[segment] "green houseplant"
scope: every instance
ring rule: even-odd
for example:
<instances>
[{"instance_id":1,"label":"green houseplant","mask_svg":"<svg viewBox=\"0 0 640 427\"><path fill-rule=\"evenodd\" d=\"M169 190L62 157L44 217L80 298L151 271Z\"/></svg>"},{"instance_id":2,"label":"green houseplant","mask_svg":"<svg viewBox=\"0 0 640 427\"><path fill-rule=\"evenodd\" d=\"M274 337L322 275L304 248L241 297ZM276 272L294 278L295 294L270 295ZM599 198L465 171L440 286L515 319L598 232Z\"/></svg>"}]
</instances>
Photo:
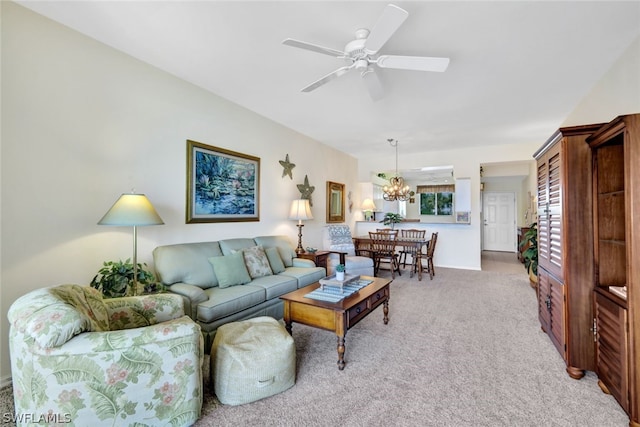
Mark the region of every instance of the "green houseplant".
<instances>
[{"instance_id":1,"label":"green houseplant","mask_svg":"<svg viewBox=\"0 0 640 427\"><path fill-rule=\"evenodd\" d=\"M343 264L338 264L335 269L336 271L336 280L344 280L345 270L345 265Z\"/></svg>"},{"instance_id":2,"label":"green houseplant","mask_svg":"<svg viewBox=\"0 0 640 427\"><path fill-rule=\"evenodd\" d=\"M526 248L522 253L525 268L529 274L530 279L533 283L537 283L538 257L538 242L537 223L535 222L530 225L529 230L523 235L523 239L518 247L521 249Z\"/></svg>"},{"instance_id":3,"label":"green houseplant","mask_svg":"<svg viewBox=\"0 0 640 427\"><path fill-rule=\"evenodd\" d=\"M105 297L110 298L132 295L136 293L131 285L133 284L134 272L133 264L130 258L125 261L108 261L103 263L103 266L94 277L89 285L94 288L100 290ZM157 292L159 290L153 273L146 269L146 264L142 264L138 263L137 274L137 282L144 286L144 292L147 293Z\"/></svg>"},{"instance_id":4,"label":"green houseplant","mask_svg":"<svg viewBox=\"0 0 640 427\"><path fill-rule=\"evenodd\" d=\"M380 222L384 224L385 225L391 225L392 230L393 229L396 223L400 223L403 219L403 217L399 214L395 213L387 212L384 217Z\"/></svg>"}]
</instances>

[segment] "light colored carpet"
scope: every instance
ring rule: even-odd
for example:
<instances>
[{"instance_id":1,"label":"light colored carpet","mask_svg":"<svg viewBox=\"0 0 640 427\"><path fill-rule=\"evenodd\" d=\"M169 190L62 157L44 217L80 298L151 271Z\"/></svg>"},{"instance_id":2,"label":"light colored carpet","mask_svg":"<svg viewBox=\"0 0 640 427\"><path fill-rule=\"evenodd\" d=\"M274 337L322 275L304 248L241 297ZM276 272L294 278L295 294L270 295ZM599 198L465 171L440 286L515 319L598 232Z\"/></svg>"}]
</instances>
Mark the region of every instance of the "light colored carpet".
<instances>
[{"instance_id":1,"label":"light colored carpet","mask_svg":"<svg viewBox=\"0 0 640 427\"><path fill-rule=\"evenodd\" d=\"M207 386L203 415L196 426L320 426L333 425L356 426L613 426L628 426L629 419L612 397L600 392L595 374L590 372L579 381L568 378L562 359L540 327L537 317L535 294L525 275L438 268L435 280L410 278L405 274L392 283L388 326L382 323L382 308L378 309L349 331L346 338L346 367L342 372L337 369L336 336L330 332L293 324L293 334L297 351L297 376L295 386L282 393L247 405L231 406L219 404ZM10 388L0 392L2 412L10 411Z\"/></svg>"}]
</instances>

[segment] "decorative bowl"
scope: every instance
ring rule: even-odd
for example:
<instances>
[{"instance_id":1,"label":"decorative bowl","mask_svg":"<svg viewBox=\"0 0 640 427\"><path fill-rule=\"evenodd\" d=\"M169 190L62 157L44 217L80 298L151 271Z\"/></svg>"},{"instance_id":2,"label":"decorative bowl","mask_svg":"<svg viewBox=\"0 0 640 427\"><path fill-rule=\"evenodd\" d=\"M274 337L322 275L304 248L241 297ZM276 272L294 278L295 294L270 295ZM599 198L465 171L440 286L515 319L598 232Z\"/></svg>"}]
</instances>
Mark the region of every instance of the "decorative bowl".
<instances>
[{"instance_id":1,"label":"decorative bowl","mask_svg":"<svg viewBox=\"0 0 640 427\"><path fill-rule=\"evenodd\" d=\"M306 250L309 253L315 253L318 249L319 248L307 247Z\"/></svg>"}]
</instances>

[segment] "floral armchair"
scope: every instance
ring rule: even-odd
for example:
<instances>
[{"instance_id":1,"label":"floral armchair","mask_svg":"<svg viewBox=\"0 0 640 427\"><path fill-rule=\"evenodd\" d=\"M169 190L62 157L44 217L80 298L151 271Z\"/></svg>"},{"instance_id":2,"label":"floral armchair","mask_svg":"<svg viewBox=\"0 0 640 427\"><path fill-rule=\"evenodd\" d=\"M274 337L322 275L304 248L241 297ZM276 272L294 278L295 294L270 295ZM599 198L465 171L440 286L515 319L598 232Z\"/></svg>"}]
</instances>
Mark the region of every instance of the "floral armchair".
<instances>
[{"instance_id":1,"label":"floral armchair","mask_svg":"<svg viewBox=\"0 0 640 427\"><path fill-rule=\"evenodd\" d=\"M202 405L202 377L203 343L200 327L184 314L182 298L178 295L162 294L102 300L100 292L88 286L62 285L33 291L17 299L9 310L11 363L16 416L19 425L57 424L94 427L120 425L155 426L167 425L182 426L192 425L200 416Z\"/></svg>"}]
</instances>

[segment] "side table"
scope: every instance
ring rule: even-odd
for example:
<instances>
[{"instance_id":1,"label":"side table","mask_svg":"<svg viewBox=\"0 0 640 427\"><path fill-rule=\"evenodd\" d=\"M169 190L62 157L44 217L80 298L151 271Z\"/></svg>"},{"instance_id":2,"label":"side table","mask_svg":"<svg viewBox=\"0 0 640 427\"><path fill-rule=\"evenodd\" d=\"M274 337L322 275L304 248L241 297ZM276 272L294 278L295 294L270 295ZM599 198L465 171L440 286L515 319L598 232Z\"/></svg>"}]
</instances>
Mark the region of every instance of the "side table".
<instances>
[{"instance_id":1,"label":"side table","mask_svg":"<svg viewBox=\"0 0 640 427\"><path fill-rule=\"evenodd\" d=\"M327 265L328 255L331 253L328 251L317 251L312 253L306 252L296 255L300 258L306 259L313 260L317 267L323 267L327 271Z\"/></svg>"}]
</instances>

